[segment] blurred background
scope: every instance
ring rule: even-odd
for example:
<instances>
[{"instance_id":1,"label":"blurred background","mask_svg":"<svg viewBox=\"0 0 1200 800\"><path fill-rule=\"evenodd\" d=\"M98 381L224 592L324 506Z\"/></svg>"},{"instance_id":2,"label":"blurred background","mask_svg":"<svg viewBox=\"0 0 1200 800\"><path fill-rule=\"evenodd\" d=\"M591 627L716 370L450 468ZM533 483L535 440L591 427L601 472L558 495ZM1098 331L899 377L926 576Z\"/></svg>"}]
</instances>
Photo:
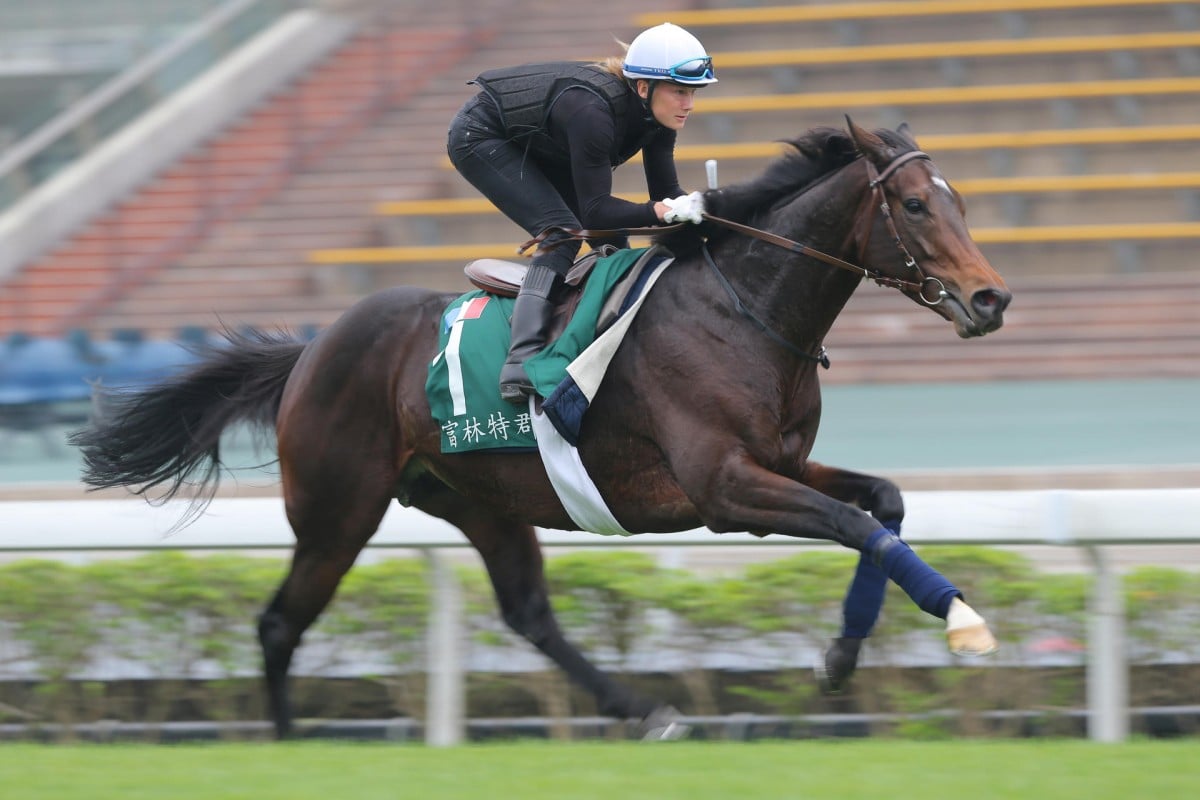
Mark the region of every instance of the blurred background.
<instances>
[{"instance_id":1,"label":"blurred background","mask_svg":"<svg viewBox=\"0 0 1200 800\"><path fill-rule=\"evenodd\" d=\"M214 340L222 326L284 328L311 338L367 292L401 283L468 291L461 267L478 256L509 257L526 234L489 207L446 161L445 130L481 70L528 61L605 58L649 25L672 20L698 36L713 55L720 83L702 90L676 153L684 188L704 188L704 160L717 159L722 185L756 176L790 139L817 125L909 126L966 201L974 237L1015 294L1004 329L980 341L960 342L940 318L884 289L864 284L829 334L824 419L816 460L891 477L906 490L1193 489L1200 478L1200 264L1200 4L1165 0L982 0L970 3L772 3L767 0L441 0L47 0L0 3L0 500L80 500L79 461L64 435L88 419L92 384L137 386L185 366L189 344ZM1045 547L945 554L1002 613L1023 621L1005 669L952 672L929 640L907 641L907 609L894 601L867 666L896 673L869 697L825 702L794 680L836 625L836 606L854 564L845 553L807 553L794 565L777 549L707 555L699 548L623 566L601 562L638 553L577 554L602 561L560 571L564 608L633 603L639 635L582 612L574 622L613 666L662 685L691 714L793 714L787 732L814 731L818 714L875 714L854 731L896 731L882 714L959 708L985 695L989 721L976 729L1028 732L1048 708L1064 732L1078 733L1089 561L1081 551ZM276 581L277 562L230 565L226 607L190 607L182 597L113 612L135 590L85 557L39 565L0 555L0 723L157 716L161 719L257 718L254 686L188 704L164 679L196 691L255 672L250 623ZM424 578L383 573L335 611L302 671L319 682L309 698L340 696L339 711L314 706L312 717L420 718ZM1195 730L1200 553L1190 544L1114 548L1134 623L1140 604L1172 603L1170 614L1143 620L1132 682L1135 706L1183 708L1163 730ZM571 735L563 719L588 715L586 704L497 627L476 576L464 575L483 611L472 617L477 696L506 681L497 665L520 665L507 706L477 708L473 716L540 718L529 730ZM677 598L715 595L715 586L791 587L790 569L813 589L768 611L767 639L727 618L688 617ZM169 627L161 631L175 662L112 646L131 630L157 630L169 605L190 631L246 628L238 645L210 636L183 657ZM225 451L239 470L222 495L277 496L270 451L235 433ZM80 606L15 608L37 587L86 587L65 594L104 607L112 628L43 630L37 620L80 621ZM666 632L693 624L711 671L688 675L689 653L658 659ZM596 577L642 570L674 589L653 599ZM616 170L616 191L645 196L637 161ZM169 561L125 565L134 573L191 569ZM404 584L409 612L378 591ZM390 621L390 639L363 624ZM1028 670L1065 670L1030 683ZM1014 718L1009 700L1030 685ZM80 644L65 656L51 645Z\"/></svg>"}]
</instances>

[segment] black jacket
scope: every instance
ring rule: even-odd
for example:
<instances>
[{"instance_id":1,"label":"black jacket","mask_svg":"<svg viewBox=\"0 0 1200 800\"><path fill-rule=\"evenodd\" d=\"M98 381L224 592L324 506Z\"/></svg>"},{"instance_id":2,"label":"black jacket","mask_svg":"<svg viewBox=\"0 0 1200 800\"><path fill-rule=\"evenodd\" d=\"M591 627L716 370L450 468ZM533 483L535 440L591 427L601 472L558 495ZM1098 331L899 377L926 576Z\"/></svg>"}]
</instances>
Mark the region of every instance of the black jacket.
<instances>
[{"instance_id":1,"label":"black jacket","mask_svg":"<svg viewBox=\"0 0 1200 800\"><path fill-rule=\"evenodd\" d=\"M499 111L503 137L518 143L558 187L573 187L575 197L568 198L586 229L658 225L652 202L682 194L674 162L675 131L659 126L635 91L623 79L595 66L571 62L554 62L499 69L483 73L474 81ZM612 196L612 171L641 150L651 202L636 204Z\"/></svg>"}]
</instances>

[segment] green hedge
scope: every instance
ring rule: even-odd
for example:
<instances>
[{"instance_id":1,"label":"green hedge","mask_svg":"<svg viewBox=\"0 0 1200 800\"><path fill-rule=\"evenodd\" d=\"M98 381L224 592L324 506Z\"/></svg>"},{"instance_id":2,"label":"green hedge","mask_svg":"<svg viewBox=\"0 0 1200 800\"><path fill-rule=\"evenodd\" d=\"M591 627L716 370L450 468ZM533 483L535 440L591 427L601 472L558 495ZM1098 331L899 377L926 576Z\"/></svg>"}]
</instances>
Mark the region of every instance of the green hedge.
<instances>
[{"instance_id":1,"label":"green hedge","mask_svg":"<svg viewBox=\"0 0 1200 800\"><path fill-rule=\"evenodd\" d=\"M0 703L0 721L66 721L136 713L114 703L93 679L100 663L145 681L137 713L150 721L173 717L190 697L211 719L261 714L255 682L216 705L195 687L250 682L261 670L254 621L287 569L279 558L161 553L81 564L29 559L0 565L0 677L25 688ZM654 557L638 551L583 551L548 557L547 576L555 609L567 634L609 669L631 672L639 654L643 670L659 651L671 655L680 703L690 713L713 714L747 710L789 713L824 709L809 680L796 677L798 651L820 649L838 630L841 602L856 561L853 552L808 551L734 569L702 571L664 569ZM422 706L425 629L431 605L426 563L422 558L387 558L354 567L327 612L306 638L307 674L341 675L375 665L361 680L375 682L398 712L419 716ZM950 705L960 708L1053 708L1079 702L1079 681L1013 679L1009 670L953 665L915 677L910 662L943 651L941 624L918 610L893 587L881 622L867 652L872 676L856 693L857 711L923 711ZM1064 646L1068 664L1082 665L1083 656L1068 650L1085 643L1088 576L1039 573L1029 560L1009 551L980 547L930 547L922 549L931 563L952 577L994 626L1004 646L1001 664L1038 670L1047 641ZM1143 661L1200 661L1200 576L1180 570L1142 567L1124 577L1132 656ZM481 569L460 568L472 646L530 648L502 625ZM589 713L584 699L543 660L546 671L507 677L535 698L540 714ZM704 667L708 655L744 651L751 642L759 660L757 679L740 681ZM936 735L940 728L928 725L911 733ZM298 692L319 691L298 680Z\"/></svg>"}]
</instances>

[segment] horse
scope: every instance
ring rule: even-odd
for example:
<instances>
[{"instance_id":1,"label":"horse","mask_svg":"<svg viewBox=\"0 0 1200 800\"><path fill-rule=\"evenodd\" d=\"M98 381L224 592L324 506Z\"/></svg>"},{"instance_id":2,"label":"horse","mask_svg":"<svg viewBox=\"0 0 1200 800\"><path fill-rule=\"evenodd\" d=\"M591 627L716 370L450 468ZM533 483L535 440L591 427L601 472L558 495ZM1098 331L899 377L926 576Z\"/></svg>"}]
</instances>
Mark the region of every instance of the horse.
<instances>
[{"instance_id":1,"label":"horse","mask_svg":"<svg viewBox=\"0 0 1200 800\"><path fill-rule=\"evenodd\" d=\"M961 199L906 127L868 131L847 118L848 128L813 128L790 142L790 150L750 181L704 192L705 222L666 231L657 241L675 255L633 319L581 424L577 455L619 524L630 533L666 533L697 528L828 540L860 552L860 563L845 602L846 633L831 645L822 672L834 690L846 684L890 578L926 612L945 621L950 650L960 654L988 654L997 646L986 623L950 581L923 561L898 535L905 505L893 482L808 460L820 421L822 341L858 285L866 278L891 287L947 320L962 339L1000 329L1011 294L970 237ZM307 344L282 331L227 332L227 344L209 350L187 370L152 387L108 397L105 414L71 436L84 458L84 481L94 488L123 486L148 498L168 499L185 487L196 490L193 502L211 500L220 477L220 432L236 421L274 430L285 511L296 540L288 573L258 620L268 706L278 738L294 734L287 676L294 652L395 500L447 521L462 531L484 561L503 620L594 696L598 712L658 731L677 729L679 711L630 689L597 667L563 635L552 611L535 527L577 530L537 454L486 451L446 454L424 390L428 366L437 352L439 323L454 294L413 287L391 287L366 295Z\"/></svg>"}]
</instances>

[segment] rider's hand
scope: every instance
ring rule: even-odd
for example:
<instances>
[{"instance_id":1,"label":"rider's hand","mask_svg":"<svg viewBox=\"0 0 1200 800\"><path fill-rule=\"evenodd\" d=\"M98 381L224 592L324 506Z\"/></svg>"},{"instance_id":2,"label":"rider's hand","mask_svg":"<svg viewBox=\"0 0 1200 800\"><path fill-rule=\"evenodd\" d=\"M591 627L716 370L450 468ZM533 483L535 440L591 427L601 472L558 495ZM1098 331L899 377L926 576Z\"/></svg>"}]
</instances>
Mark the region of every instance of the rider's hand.
<instances>
[{"instance_id":1,"label":"rider's hand","mask_svg":"<svg viewBox=\"0 0 1200 800\"><path fill-rule=\"evenodd\" d=\"M668 211L663 215L663 222L668 223L689 222L695 224L699 224L703 221L704 207L703 195L696 191L689 194L674 198L668 198L661 201L668 207Z\"/></svg>"}]
</instances>

